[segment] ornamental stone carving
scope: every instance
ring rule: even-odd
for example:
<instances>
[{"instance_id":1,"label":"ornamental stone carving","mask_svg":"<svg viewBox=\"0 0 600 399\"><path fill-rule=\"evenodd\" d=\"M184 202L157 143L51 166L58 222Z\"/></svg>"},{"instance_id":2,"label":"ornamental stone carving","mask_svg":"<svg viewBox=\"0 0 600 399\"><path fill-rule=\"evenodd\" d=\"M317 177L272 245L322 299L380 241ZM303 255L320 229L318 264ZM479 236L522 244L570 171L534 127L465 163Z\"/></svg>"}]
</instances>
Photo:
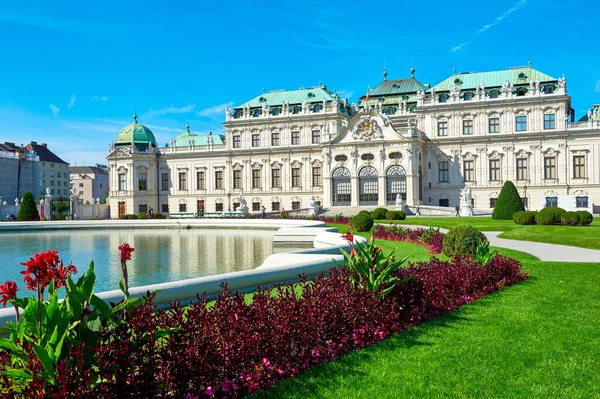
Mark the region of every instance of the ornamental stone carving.
<instances>
[{"instance_id":1,"label":"ornamental stone carving","mask_svg":"<svg viewBox=\"0 0 600 399\"><path fill-rule=\"evenodd\" d=\"M367 115L360 120L355 127L351 132L352 138L356 140L361 140L368 141L372 139L380 138L384 138L383 132L381 128L373 116Z\"/></svg>"}]
</instances>

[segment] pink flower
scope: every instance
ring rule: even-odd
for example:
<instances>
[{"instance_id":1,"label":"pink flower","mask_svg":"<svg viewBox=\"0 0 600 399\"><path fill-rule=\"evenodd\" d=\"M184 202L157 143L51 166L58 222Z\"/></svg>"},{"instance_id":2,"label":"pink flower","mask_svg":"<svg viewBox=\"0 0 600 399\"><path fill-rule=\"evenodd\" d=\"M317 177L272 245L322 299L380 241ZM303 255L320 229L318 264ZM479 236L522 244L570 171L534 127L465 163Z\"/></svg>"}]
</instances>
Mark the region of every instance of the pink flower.
<instances>
[{"instance_id":1,"label":"pink flower","mask_svg":"<svg viewBox=\"0 0 600 399\"><path fill-rule=\"evenodd\" d=\"M204 392L206 396L213 397L215 393L215 390L211 387L210 386L206 388Z\"/></svg>"},{"instance_id":2,"label":"pink flower","mask_svg":"<svg viewBox=\"0 0 600 399\"><path fill-rule=\"evenodd\" d=\"M18 289L17 285L15 282L11 281L6 281L5 283L0 285L0 303L2 303L4 308L9 300L16 299L16 293Z\"/></svg>"}]
</instances>

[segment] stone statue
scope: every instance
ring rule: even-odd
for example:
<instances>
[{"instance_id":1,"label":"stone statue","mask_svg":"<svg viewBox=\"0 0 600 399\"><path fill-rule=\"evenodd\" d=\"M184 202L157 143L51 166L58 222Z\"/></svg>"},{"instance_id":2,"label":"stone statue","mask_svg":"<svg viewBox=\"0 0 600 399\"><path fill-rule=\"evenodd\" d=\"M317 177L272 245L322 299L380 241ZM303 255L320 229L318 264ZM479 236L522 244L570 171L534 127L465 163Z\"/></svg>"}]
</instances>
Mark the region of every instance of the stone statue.
<instances>
[{"instance_id":1,"label":"stone statue","mask_svg":"<svg viewBox=\"0 0 600 399\"><path fill-rule=\"evenodd\" d=\"M534 90L534 83L535 82L531 81L529 83L529 88L530 92L533 92Z\"/></svg>"},{"instance_id":2,"label":"stone statue","mask_svg":"<svg viewBox=\"0 0 600 399\"><path fill-rule=\"evenodd\" d=\"M423 100L425 98L425 94L424 90L418 90L416 95L418 100Z\"/></svg>"},{"instance_id":3,"label":"stone statue","mask_svg":"<svg viewBox=\"0 0 600 399\"><path fill-rule=\"evenodd\" d=\"M100 204L101 202L100 203L100 199L98 196L96 199L96 204Z\"/></svg>"},{"instance_id":4,"label":"stone statue","mask_svg":"<svg viewBox=\"0 0 600 399\"><path fill-rule=\"evenodd\" d=\"M6 201L3 201L2 204L3 205L5 206L8 205Z\"/></svg>"},{"instance_id":5,"label":"stone statue","mask_svg":"<svg viewBox=\"0 0 600 399\"><path fill-rule=\"evenodd\" d=\"M472 191L471 187L467 185L468 186L465 186L462 192L463 205L464 204L471 206L472 195Z\"/></svg>"},{"instance_id":6,"label":"stone statue","mask_svg":"<svg viewBox=\"0 0 600 399\"><path fill-rule=\"evenodd\" d=\"M539 92L540 88L540 83L539 79L537 80L536 80L535 84L535 88L536 92Z\"/></svg>"},{"instance_id":7,"label":"stone statue","mask_svg":"<svg viewBox=\"0 0 600 399\"><path fill-rule=\"evenodd\" d=\"M231 110L229 106L226 106L225 108L225 112L226 116L230 115Z\"/></svg>"},{"instance_id":8,"label":"stone statue","mask_svg":"<svg viewBox=\"0 0 600 399\"><path fill-rule=\"evenodd\" d=\"M49 187L46 187L46 196L49 196L51 191Z\"/></svg>"},{"instance_id":9,"label":"stone statue","mask_svg":"<svg viewBox=\"0 0 600 399\"><path fill-rule=\"evenodd\" d=\"M310 208L314 208L316 204L316 202L314 196L312 196L309 201L309 206Z\"/></svg>"},{"instance_id":10,"label":"stone statue","mask_svg":"<svg viewBox=\"0 0 600 399\"><path fill-rule=\"evenodd\" d=\"M395 201L395 205L400 206L401 206L403 201L402 202L402 197L400 193L397 193L397 195Z\"/></svg>"},{"instance_id":11,"label":"stone statue","mask_svg":"<svg viewBox=\"0 0 600 399\"><path fill-rule=\"evenodd\" d=\"M93 206L95 204L95 200L92 196L91 203Z\"/></svg>"},{"instance_id":12,"label":"stone statue","mask_svg":"<svg viewBox=\"0 0 600 399\"><path fill-rule=\"evenodd\" d=\"M502 89L505 95L507 95L511 93L513 88L512 82L511 84L507 79L503 84L502 87Z\"/></svg>"},{"instance_id":13,"label":"stone statue","mask_svg":"<svg viewBox=\"0 0 600 399\"><path fill-rule=\"evenodd\" d=\"M18 206L19 204L19 199L17 198L15 198L15 206Z\"/></svg>"},{"instance_id":14,"label":"stone statue","mask_svg":"<svg viewBox=\"0 0 600 399\"><path fill-rule=\"evenodd\" d=\"M247 207L247 203L246 199L242 196L240 199L240 206L241 208L245 208Z\"/></svg>"},{"instance_id":15,"label":"stone statue","mask_svg":"<svg viewBox=\"0 0 600 399\"><path fill-rule=\"evenodd\" d=\"M45 202L44 199L40 199L39 203L41 204L39 205L44 205Z\"/></svg>"},{"instance_id":16,"label":"stone statue","mask_svg":"<svg viewBox=\"0 0 600 399\"><path fill-rule=\"evenodd\" d=\"M458 100L460 95L460 89L458 86L454 86L454 88L450 89L450 95L453 101L454 100Z\"/></svg>"},{"instance_id":17,"label":"stone statue","mask_svg":"<svg viewBox=\"0 0 600 399\"><path fill-rule=\"evenodd\" d=\"M592 117L592 111L590 110L588 110L587 117L588 121L592 121L593 120Z\"/></svg>"},{"instance_id":18,"label":"stone statue","mask_svg":"<svg viewBox=\"0 0 600 399\"><path fill-rule=\"evenodd\" d=\"M595 108L593 112L593 119L598 119L598 108Z\"/></svg>"},{"instance_id":19,"label":"stone statue","mask_svg":"<svg viewBox=\"0 0 600 399\"><path fill-rule=\"evenodd\" d=\"M566 79L564 75L564 73L562 77L558 79L558 87L561 88L565 88L566 86Z\"/></svg>"}]
</instances>

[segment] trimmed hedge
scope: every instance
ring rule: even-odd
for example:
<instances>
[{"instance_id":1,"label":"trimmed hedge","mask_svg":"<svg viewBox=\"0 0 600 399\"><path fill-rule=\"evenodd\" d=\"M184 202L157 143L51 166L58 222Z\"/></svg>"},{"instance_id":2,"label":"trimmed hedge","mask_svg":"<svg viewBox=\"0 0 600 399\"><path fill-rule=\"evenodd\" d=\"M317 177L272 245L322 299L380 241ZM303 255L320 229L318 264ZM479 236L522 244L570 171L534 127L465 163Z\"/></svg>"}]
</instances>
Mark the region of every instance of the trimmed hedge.
<instances>
[{"instance_id":1,"label":"trimmed hedge","mask_svg":"<svg viewBox=\"0 0 600 399\"><path fill-rule=\"evenodd\" d=\"M536 224L536 216L537 212L529 211L517 211L513 216L513 220L516 224L523 225L532 225Z\"/></svg>"},{"instance_id":2,"label":"trimmed hedge","mask_svg":"<svg viewBox=\"0 0 600 399\"><path fill-rule=\"evenodd\" d=\"M406 219L406 215L405 212L401 211L389 211L385 214L385 218L388 220L404 220Z\"/></svg>"},{"instance_id":3,"label":"trimmed hedge","mask_svg":"<svg viewBox=\"0 0 600 399\"><path fill-rule=\"evenodd\" d=\"M40 218L32 192L25 192L21 204L17 218L18 221L39 221Z\"/></svg>"},{"instance_id":4,"label":"trimmed hedge","mask_svg":"<svg viewBox=\"0 0 600 399\"><path fill-rule=\"evenodd\" d=\"M577 211L580 217L580 225L587 225L591 224L593 220L593 216L590 212L586 211Z\"/></svg>"},{"instance_id":5,"label":"trimmed hedge","mask_svg":"<svg viewBox=\"0 0 600 399\"><path fill-rule=\"evenodd\" d=\"M374 219L375 220L381 220L386 218L386 213L389 211L385 208L376 208L371 214L371 215Z\"/></svg>"},{"instance_id":6,"label":"trimmed hedge","mask_svg":"<svg viewBox=\"0 0 600 399\"><path fill-rule=\"evenodd\" d=\"M498 198L492 215L492 219L497 220L512 220L514 213L520 211L525 211L523 203L517 190L512 181L506 181L503 186Z\"/></svg>"},{"instance_id":7,"label":"trimmed hedge","mask_svg":"<svg viewBox=\"0 0 600 399\"><path fill-rule=\"evenodd\" d=\"M371 230L374 224L374 220L369 213L362 213L365 211L361 211L360 213L351 218L351 222L352 226L356 231L361 232L366 232Z\"/></svg>"},{"instance_id":8,"label":"trimmed hedge","mask_svg":"<svg viewBox=\"0 0 600 399\"><path fill-rule=\"evenodd\" d=\"M580 215L576 212L564 212L561 216L561 223L564 225L574 226L580 224Z\"/></svg>"},{"instance_id":9,"label":"trimmed hedge","mask_svg":"<svg viewBox=\"0 0 600 399\"><path fill-rule=\"evenodd\" d=\"M481 231L472 226L460 226L450 230L444 237L443 246L443 254L451 258L455 256L467 256L472 257L476 252L479 241L480 243L488 240Z\"/></svg>"},{"instance_id":10,"label":"trimmed hedge","mask_svg":"<svg viewBox=\"0 0 600 399\"><path fill-rule=\"evenodd\" d=\"M546 207L539 211L536 217L536 223L542 225L548 225L557 224L561 223L561 215L566 212L563 208L557 207Z\"/></svg>"}]
</instances>

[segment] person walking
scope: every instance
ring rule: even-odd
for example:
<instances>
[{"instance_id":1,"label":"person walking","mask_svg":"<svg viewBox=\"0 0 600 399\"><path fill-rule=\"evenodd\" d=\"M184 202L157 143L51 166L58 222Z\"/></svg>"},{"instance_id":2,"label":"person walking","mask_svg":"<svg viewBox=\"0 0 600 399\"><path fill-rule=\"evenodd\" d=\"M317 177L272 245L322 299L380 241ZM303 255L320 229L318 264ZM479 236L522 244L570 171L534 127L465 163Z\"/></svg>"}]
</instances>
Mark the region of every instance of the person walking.
<instances>
[{"instance_id":1,"label":"person walking","mask_svg":"<svg viewBox=\"0 0 600 399\"><path fill-rule=\"evenodd\" d=\"M457 203L455 207L455 212L456 210L455 217L460 217L459 211L460 213L460 207L458 203Z\"/></svg>"},{"instance_id":2,"label":"person walking","mask_svg":"<svg viewBox=\"0 0 600 399\"><path fill-rule=\"evenodd\" d=\"M263 205L261 209L261 212L262 218L266 218L266 209L264 205Z\"/></svg>"}]
</instances>

